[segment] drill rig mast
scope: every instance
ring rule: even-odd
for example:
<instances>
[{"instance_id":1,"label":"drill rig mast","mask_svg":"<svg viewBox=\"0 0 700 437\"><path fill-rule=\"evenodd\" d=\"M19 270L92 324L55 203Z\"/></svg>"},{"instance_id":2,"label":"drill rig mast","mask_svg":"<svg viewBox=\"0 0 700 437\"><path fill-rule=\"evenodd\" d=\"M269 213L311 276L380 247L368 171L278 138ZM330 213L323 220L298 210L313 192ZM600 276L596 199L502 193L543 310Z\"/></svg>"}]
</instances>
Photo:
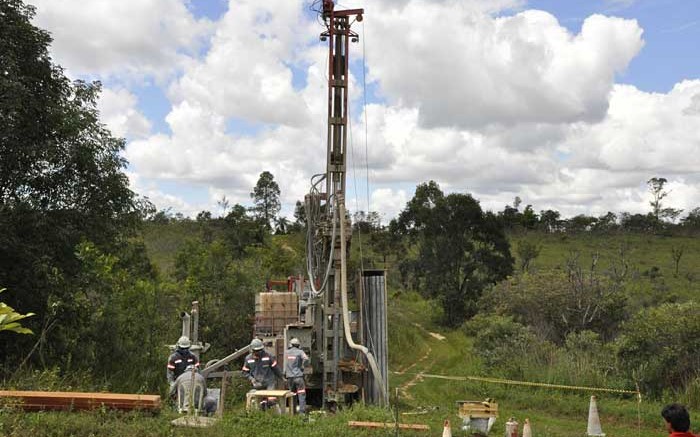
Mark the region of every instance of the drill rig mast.
<instances>
[{"instance_id":1,"label":"drill rig mast","mask_svg":"<svg viewBox=\"0 0 700 437\"><path fill-rule=\"evenodd\" d=\"M323 0L323 10L319 11L326 28L319 38L329 43L328 75L327 165L325 173L316 175L311 180L311 191L305 198L307 221L307 258L311 289L311 294L307 308L306 324L313 320L316 336L314 352L319 357L322 373L323 403L329 407L343 401L344 397L361 392L363 385L370 394L363 394L364 399L377 403L386 403L388 395L386 363L386 335L380 348L381 370L375 357L368 348L356 343L353 334L361 341L368 341L363 318L377 319L376 315L365 313L378 311L386 332L386 293L382 288L383 303L374 299L372 306L364 305L367 293L362 290L363 282L357 281L360 289L353 294L355 311L351 312L348 289L347 266L351 236L350 220L345 208L348 116L349 54L350 42L358 42L359 36L350 28L354 23L362 21L364 9L336 10L332 0ZM325 193L321 188L325 181Z\"/></svg>"}]
</instances>

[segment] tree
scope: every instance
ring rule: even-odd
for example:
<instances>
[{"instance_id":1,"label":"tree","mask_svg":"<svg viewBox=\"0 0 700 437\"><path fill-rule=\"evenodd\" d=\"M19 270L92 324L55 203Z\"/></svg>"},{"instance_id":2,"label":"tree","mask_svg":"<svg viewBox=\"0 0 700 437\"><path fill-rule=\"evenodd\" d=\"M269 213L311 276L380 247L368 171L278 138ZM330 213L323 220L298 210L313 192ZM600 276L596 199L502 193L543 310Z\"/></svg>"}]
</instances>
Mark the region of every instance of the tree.
<instances>
[{"instance_id":1,"label":"tree","mask_svg":"<svg viewBox=\"0 0 700 437\"><path fill-rule=\"evenodd\" d=\"M211 220L212 220L212 214L211 212L206 210L202 210L197 214L196 219L197 222L207 222Z\"/></svg>"},{"instance_id":2,"label":"tree","mask_svg":"<svg viewBox=\"0 0 700 437\"><path fill-rule=\"evenodd\" d=\"M353 213L353 227L354 231L358 231L362 234L369 234L378 231L381 227L381 219L379 213L375 211L371 211L367 213L361 210Z\"/></svg>"},{"instance_id":3,"label":"tree","mask_svg":"<svg viewBox=\"0 0 700 437\"><path fill-rule=\"evenodd\" d=\"M678 246L672 246L671 249L671 255L674 262L675 267L675 271L674 276L677 277L679 272L679 267L680 261L684 253L684 247L685 246L682 245Z\"/></svg>"},{"instance_id":4,"label":"tree","mask_svg":"<svg viewBox=\"0 0 700 437\"><path fill-rule=\"evenodd\" d=\"M257 219L249 216L246 208L239 204L237 204L230 208L230 212L224 219L224 238L233 256L239 258L244 256L247 248L250 246L258 246L264 244L269 229Z\"/></svg>"},{"instance_id":5,"label":"tree","mask_svg":"<svg viewBox=\"0 0 700 437\"><path fill-rule=\"evenodd\" d=\"M123 139L116 138L100 123L96 104L101 87L99 83L71 82L49 56L50 35L32 24L34 9L18 0L2 0L0 4L0 134L0 282L15 291L6 302L21 312L31 309L37 313L37 318L26 319L29 326L39 327L49 311L50 301L71 301L80 266L75 247L82 241L91 241L103 248L115 248L124 241L118 237L132 232L142 215L124 172L126 161L120 156L125 144ZM14 339L9 343L0 338L0 348L9 356L19 356L28 345L28 340ZM48 339L58 350L77 341L78 332L66 337ZM72 320L63 316L57 323L69 326Z\"/></svg>"},{"instance_id":6,"label":"tree","mask_svg":"<svg viewBox=\"0 0 700 437\"><path fill-rule=\"evenodd\" d=\"M254 199L255 206L253 209L258 218L264 221L268 230L272 229L271 223L281 208L280 197L280 189L278 185L274 180L274 177L268 170L261 173L257 183L250 195L251 198Z\"/></svg>"},{"instance_id":7,"label":"tree","mask_svg":"<svg viewBox=\"0 0 700 437\"><path fill-rule=\"evenodd\" d=\"M617 226L617 216L615 213L608 211L606 214L599 217L597 219L592 225L592 229L596 231L604 232L608 232L614 230Z\"/></svg>"},{"instance_id":8,"label":"tree","mask_svg":"<svg viewBox=\"0 0 700 437\"><path fill-rule=\"evenodd\" d=\"M538 257L543 246L524 239L518 242L516 246L516 251L520 260L520 267L522 272L528 272L530 268L532 261Z\"/></svg>"},{"instance_id":9,"label":"tree","mask_svg":"<svg viewBox=\"0 0 700 437\"><path fill-rule=\"evenodd\" d=\"M532 206L533 205L527 205L522 214L520 219L520 223L523 228L530 230L535 229L539 220L537 215Z\"/></svg>"},{"instance_id":10,"label":"tree","mask_svg":"<svg viewBox=\"0 0 700 437\"><path fill-rule=\"evenodd\" d=\"M700 207L696 207L688 213L688 215L681 220L681 226L692 229L700 229Z\"/></svg>"},{"instance_id":11,"label":"tree","mask_svg":"<svg viewBox=\"0 0 700 437\"><path fill-rule=\"evenodd\" d=\"M682 210L671 208L670 207L664 208L662 200L667 197L670 192L664 190L664 186L668 181L664 178L653 177L647 181L652 198L650 205L652 208L652 213L658 224L662 223L664 219L668 219L673 222L680 214Z\"/></svg>"},{"instance_id":12,"label":"tree","mask_svg":"<svg viewBox=\"0 0 700 437\"><path fill-rule=\"evenodd\" d=\"M230 202L224 194L221 199L217 201L217 205L218 205L222 212L220 217L226 217L230 208Z\"/></svg>"},{"instance_id":13,"label":"tree","mask_svg":"<svg viewBox=\"0 0 700 437\"><path fill-rule=\"evenodd\" d=\"M275 220L275 233L281 235L287 234L289 231L290 225L289 220L285 217L280 217Z\"/></svg>"},{"instance_id":14,"label":"tree","mask_svg":"<svg viewBox=\"0 0 700 437\"><path fill-rule=\"evenodd\" d=\"M512 229L520 224L522 215L519 211L519 207L522 202L521 198L518 196L516 196L512 205L514 206L506 205L503 210L497 214L507 229Z\"/></svg>"},{"instance_id":15,"label":"tree","mask_svg":"<svg viewBox=\"0 0 700 437\"><path fill-rule=\"evenodd\" d=\"M620 227L626 231L641 232L652 232L657 227L658 223L657 219L652 213L644 214L631 214L624 211L621 215Z\"/></svg>"},{"instance_id":16,"label":"tree","mask_svg":"<svg viewBox=\"0 0 700 437\"><path fill-rule=\"evenodd\" d=\"M540 226L547 232L554 232L559 229L561 216L559 211L549 209L540 211Z\"/></svg>"},{"instance_id":17,"label":"tree","mask_svg":"<svg viewBox=\"0 0 700 437\"><path fill-rule=\"evenodd\" d=\"M431 181L418 186L415 194L401 213L398 222L402 233L411 236L418 245L417 265L424 273L425 285L421 291L428 297L435 298L442 304L446 325L456 326L476 313L476 302L486 286L506 277L513 272L513 259L510 253L510 246L505 236L502 223L490 212L484 213L476 200L468 194L455 193L445 196L435 182Z\"/></svg>"},{"instance_id":18,"label":"tree","mask_svg":"<svg viewBox=\"0 0 700 437\"><path fill-rule=\"evenodd\" d=\"M597 218L581 214L566 220L566 228L567 232L583 232L590 231L594 227L597 222Z\"/></svg>"},{"instance_id":19,"label":"tree","mask_svg":"<svg viewBox=\"0 0 700 437\"><path fill-rule=\"evenodd\" d=\"M295 220L295 224L302 228L306 226L306 215L305 206L303 202L297 200L295 206L294 216Z\"/></svg>"}]
</instances>

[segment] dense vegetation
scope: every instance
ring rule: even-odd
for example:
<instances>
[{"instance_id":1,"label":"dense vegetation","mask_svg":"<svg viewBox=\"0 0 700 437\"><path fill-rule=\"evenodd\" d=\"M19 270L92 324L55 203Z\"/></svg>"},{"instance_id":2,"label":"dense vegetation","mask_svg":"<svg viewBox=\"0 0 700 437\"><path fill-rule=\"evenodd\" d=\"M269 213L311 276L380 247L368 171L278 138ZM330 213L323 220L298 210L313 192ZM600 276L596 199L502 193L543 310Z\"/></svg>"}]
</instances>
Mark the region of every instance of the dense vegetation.
<instances>
[{"instance_id":1,"label":"dense vegetation","mask_svg":"<svg viewBox=\"0 0 700 437\"><path fill-rule=\"evenodd\" d=\"M101 84L69 80L47 54L51 36L31 24L33 9L18 0L1 0L0 5L0 217L0 289L4 289L0 317L0 377L5 387L164 392L164 364L167 348L178 336L178 313L194 300L201 302L203 339L213 345L209 357L218 357L250 341L254 295L267 280L304 272L304 204L297 202L293 221L278 216L280 189L271 173L263 170L251 194L251 205L232 205L222 198L219 212L201 211L194 219L161 209L129 190L122 153L125 140L116 138L100 123L96 103ZM700 207L684 214L666 203L665 178L651 177L648 182L651 198L649 214L612 213L564 218L555 209L536 212L531 204L521 210L520 198L497 213L482 210L477 199L466 193L445 194L433 180L419 185L399 217L384 225L376 212L354 212L351 272L360 267L388 268L392 305L391 369L406 369L405 361L416 358L412 346L440 356L422 368L450 374L477 374L555 383L640 389L653 400L677 399L700 408L700 327L697 317L700 288ZM450 335L450 346L425 342L425 325ZM470 386L459 392L431 385L452 401L457 394L483 395L485 388ZM489 388L524 408L534 400ZM27 427L34 418L11 416L17 427ZM443 404L428 392L418 391L421 400ZM221 426L240 433L236 418ZM407 383L400 375L392 383ZM105 412L100 420L114 419Z\"/></svg>"}]
</instances>

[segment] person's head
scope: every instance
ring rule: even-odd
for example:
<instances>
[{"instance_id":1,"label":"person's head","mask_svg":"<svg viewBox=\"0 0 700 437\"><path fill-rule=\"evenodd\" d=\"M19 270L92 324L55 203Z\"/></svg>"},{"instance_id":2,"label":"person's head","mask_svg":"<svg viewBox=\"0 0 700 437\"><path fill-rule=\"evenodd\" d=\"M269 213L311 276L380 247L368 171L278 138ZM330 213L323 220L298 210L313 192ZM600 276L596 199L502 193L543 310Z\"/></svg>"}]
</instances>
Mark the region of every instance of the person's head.
<instances>
[{"instance_id":1,"label":"person's head","mask_svg":"<svg viewBox=\"0 0 700 437\"><path fill-rule=\"evenodd\" d=\"M176 345L178 349L184 350L188 350L191 346L191 344L190 339L186 336L181 336L178 340Z\"/></svg>"},{"instance_id":2,"label":"person's head","mask_svg":"<svg viewBox=\"0 0 700 437\"><path fill-rule=\"evenodd\" d=\"M687 432L690 427L690 417L686 408L682 405L674 403L664 407L661 413L662 416L666 422L669 432Z\"/></svg>"},{"instance_id":3,"label":"person's head","mask_svg":"<svg viewBox=\"0 0 700 437\"><path fill-rule=\"evenodd\" d=\"M290 340L290 347L300 348L300 341L299 339L295 337Z\"/></svg>"},{"instance_id":4,"label":"person's head","mask_svg":"<svg viewBox=\"0 0 700 437\"><path fill-rule=\"evenodd\" d=\"M264 350L264 345L263 343L260 339L256 338L254 339L253 339L250 345L251 351L252 349L253 354L258 355Z\"/></svg>"}]
</instances>

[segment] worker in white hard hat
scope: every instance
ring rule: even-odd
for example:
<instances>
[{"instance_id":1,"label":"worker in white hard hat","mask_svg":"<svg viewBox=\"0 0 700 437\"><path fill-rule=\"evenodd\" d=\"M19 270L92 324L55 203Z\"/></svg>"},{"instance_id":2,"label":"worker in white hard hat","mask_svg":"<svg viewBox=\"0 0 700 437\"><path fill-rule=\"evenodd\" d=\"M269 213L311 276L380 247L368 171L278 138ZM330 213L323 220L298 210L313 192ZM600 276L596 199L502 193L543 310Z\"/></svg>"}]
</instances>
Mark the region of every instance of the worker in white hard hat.
<instances>
[{"instance_id":1,"label":"worker in white hard hat","mask_svg":"<svg viewBox=\"0 0 700 437\"><path fill-rule=\"evenodd\" d=\"M290 346L285 353L285 376L287 380L288 389L298 396L299 413L304 415L306 407L306 395L304 374L304 370L310 363L308 357L301 347L301 341L297 338L290 339Z\"/></svg>"},{"instance_id":2,"label":"worker in white hard hat","mask_svg":"<svg viewBox=\"0 0 700 437\"><path fill-rule=\"evenodd\" d=\"M265 350L263 342L255 337L250 344L251 353L246 356L242 369L242 375L250 381L254 389L261 389L274 390L276 387L276 379L282 377L276 358ZM276 399L273 397L261 402L261 409L266 409L274 404Z\"/></svg>"},{"instance_id":3,"label":"worker in white hard hat","mask_svg":"<svg viewBox=\"0 0 700 437\"><path fill-rule=\"evenodd\" d=\"M175 381L185 370L190 364L198 368L200 364L196 356L190 351L191 343L187 336L181 336L176 343L176 350L170 356L167 365L167 379L170 386L170 395L175 396Z\"/></svg>"}]
</instances>

